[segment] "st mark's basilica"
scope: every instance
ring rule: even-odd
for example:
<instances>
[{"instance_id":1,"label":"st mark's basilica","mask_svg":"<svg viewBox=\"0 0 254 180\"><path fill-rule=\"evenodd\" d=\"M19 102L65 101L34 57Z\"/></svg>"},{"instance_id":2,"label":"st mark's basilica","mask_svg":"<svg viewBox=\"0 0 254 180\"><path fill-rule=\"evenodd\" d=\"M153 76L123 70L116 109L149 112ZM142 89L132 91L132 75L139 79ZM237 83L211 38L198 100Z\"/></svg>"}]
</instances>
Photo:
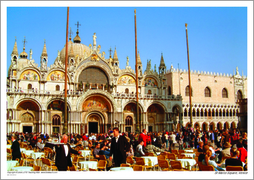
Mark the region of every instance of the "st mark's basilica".
<instances>
[{"instance_id":1,"label":"st mark's basilica","mask_svg":"<svg viewBox=\"0 0 254 180\"><path fill-rule=\"evenodd\" d=\"M103 133L117 125L121 131L127 131L136 132L136 72L129 66L129 58L121 59L121 63L126 62L125 69L119 69L119 61L116 48L105 58L105 52L101 52L101 46L96 44L96 32L91 37L92 43L88 46L81 43L78 29L74 39L69 38L68 47L67 99L68 117L68 133ZM46 42L42 45L42 52L40 57L40 65L36 64L32 56L32 50L27 54L24 43L23 50L19 55L16 40L15 40L11 58L11 64L8 68L7 87L7 110L6 129L7 133L15 131L24 132L63 133L64 115L65 60L65 47L59 52L53 64L49 66ZM139 116L141 129L145 128L149 131L177 130L182 126L186 127L189 122L189 97L188 74L186 70L174 69L172 65L168 70L162 53L158 69L151 67L151 61L147 61L146 69L143 70L143 66L140 55L138 53L138 79L139 101ZM233 75L227 75L220 73L198 72L191 72L192 84L191 94L193 99L193 122L194 128L199 128L203 130L231 128L237 127L239 120L237 116L239 109L237 99L247 98L247 78L237 72Z\"/></svg>"}]
</instances>

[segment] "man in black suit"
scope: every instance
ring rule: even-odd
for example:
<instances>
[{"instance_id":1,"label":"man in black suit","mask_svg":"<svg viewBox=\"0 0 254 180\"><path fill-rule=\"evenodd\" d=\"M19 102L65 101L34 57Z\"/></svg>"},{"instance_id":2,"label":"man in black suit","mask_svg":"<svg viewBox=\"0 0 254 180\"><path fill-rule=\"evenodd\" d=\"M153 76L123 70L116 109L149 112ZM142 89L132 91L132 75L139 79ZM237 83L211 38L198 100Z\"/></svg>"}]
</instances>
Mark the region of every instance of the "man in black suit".
<instances>
[{"instance_id":1,"label":"man in black suit","mask_svg":"<svg viewBox=\"0 0 254 180\"><path fill-rule=\"evenodd\" d=\"M20 158L19 159L21 158L20 146L18 141L17 140L17 136L11 136L11 141L13 142L11 147L12 151L12 160L16 160L16 158Z\"/></svg>"},{"instance_id":2,"label":"man in black suit","mask_svg":"<svg viewBox=\"0 0 254 180\"><path fill-rule=\"evenodd\" d=\"M119 130L116 126L115 128L113 128L114 137L112 138L110 151L110 155L109 159L112 160L112 156L113 154L113 158L115 165L115 167L120 167L121 162L122 163L126 163L126 152L128 152L130 148L130 144L129 143L125 137L126 136L122 136L119 134Z\"/></svg>"},{"instance_id":3,"label":"man in black suit","mask_svg":"<svg viewBox=\"0 0 254 180\"><path fill-rule=\"evenodd\" d=\"M71 167L72 165L72 163L70 153L76 154L80 154L82 152L78 151L77 151L71 148L69 144L67 144L68 137L66 136L68 135L63 135L62 138L62 142L65 144L60 144L55 146L56 154L55 163L56 167L57 165L58 171L67 171L67 166Z\"/></svg>"}]
</instances>

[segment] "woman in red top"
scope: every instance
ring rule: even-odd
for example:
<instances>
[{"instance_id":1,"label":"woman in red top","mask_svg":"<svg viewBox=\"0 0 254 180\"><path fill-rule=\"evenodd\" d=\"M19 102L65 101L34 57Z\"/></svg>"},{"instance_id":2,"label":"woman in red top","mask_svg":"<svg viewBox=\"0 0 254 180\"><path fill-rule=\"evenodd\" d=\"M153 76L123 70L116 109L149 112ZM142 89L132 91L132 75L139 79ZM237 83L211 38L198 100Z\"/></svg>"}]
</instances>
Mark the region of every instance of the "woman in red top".
<instances>
[{"instance_id":1,"label":"woman in red top","mask_svg":"<svg viewBox=\"0 0 254 180\"><path fill-rule=\"evenodd\" d=\"M245 163L247 156L247 150L243 147L242 142L242 140L240 140L237 145L238 151L239 151L239 155L238 159Z\"/></svg>"}]
</instances>

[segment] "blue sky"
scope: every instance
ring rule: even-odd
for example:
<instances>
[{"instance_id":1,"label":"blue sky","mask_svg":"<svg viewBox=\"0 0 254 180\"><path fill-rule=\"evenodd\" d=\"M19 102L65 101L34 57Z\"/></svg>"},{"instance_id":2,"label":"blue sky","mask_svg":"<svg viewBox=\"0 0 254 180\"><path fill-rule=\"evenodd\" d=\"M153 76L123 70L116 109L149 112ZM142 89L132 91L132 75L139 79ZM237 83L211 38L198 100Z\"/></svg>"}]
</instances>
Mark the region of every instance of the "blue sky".
<instances>
[{"instance_id":1,"label":"blue sky","mask_svg":"<svg viewBox=\"0 0 254 180\"><path fill-rule=\"evenodd\" d=\"M151 59L153 69L155 64L159 67L161 52L163 55L168 70L172 64L176 69L179 63L180 69L188 69L187 58L185 23L188 23L189 50L190 56L190 64L191 70L204 71L233 74L237 65L240 74L247 75L247 7L129 7L74 7L70 7L69 18L69 25L73 32L73 39L77 28L75 25L78 20L81 25L79 29L82 44L88 45L93 43L93 33L97 34L97 45L101 45L101 51L105 51L107 59L109 56L109 51L110 47L114 50L116 46L121 69L125 68L126 62L126 57L129 56L131 68L135 69L135 58L134 9L137 9L137 32L138 48L143 66L143 70L145 70L147 61ZM19 54L23 51L23 41L25 35L27 40L26 49L27 54L32 48L34 61L40 66L40 58L45 38L49 60L48 66L52 65L57 56L57 52L63 48L65 43L67 7L7 7L7 70L11 62L11 57L16 35Z\"/></svg>"}]
</instances>

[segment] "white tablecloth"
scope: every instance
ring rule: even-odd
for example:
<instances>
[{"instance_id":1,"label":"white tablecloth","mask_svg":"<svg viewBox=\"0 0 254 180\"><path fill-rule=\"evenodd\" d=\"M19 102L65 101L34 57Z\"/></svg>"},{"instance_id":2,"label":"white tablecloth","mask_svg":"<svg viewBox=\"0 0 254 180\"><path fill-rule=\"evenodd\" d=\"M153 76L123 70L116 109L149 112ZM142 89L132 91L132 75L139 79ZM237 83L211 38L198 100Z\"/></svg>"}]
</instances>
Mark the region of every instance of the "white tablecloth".
<instances>
[{"instance_id":1,"label":"white tablecloth","mask_svg":"<svg viewBox=\"0 0 254 180\"><path fill-rule=\"evenodd\" d=\"M27 166L17 166L19 167L14 167L10 170L15 171L33 171L33 167Z\"/></svg>"},{"instance_id":2,"label":"white tablecloth","mask_svg":"<svg viewBox=\"0 0 254 180\"><path fill-rule=\"evenodd\" d=\"M191 150L183 150L188 153L193 153L193 149L189 149Z\"/></svg>"},{"instance_id":3,"label":"white tablecloth","mask_svg":"<svg viewBox=\"0 0 254 180\"><path fill-rule=\"evenodd\" d=\"M91 151L92 150L78 150L81 151L82 156L85 157L89 155L90 155Z\"/></svg>"},{"instance_id":4,"label":"white tablecloth","mask_svg":"<svg viewBox=\"0 0 254 180\"><path fill-rule=\"evenodd\" d=\"M191 167L196 164L196 160L194 159L179 159L176 161L181 161L182 167L185 168L189 168L187 169L191 170Z\"/></svg>"},{"instance_id":5,"label":"white tablecloth","mask_svg":"<svg viewBox=\"0 0 254 180\"><path fill-rule=\"evenodd\" d=\"M81 169L83 169L83 168L88 171L89 171L89 168L93 169L97 169L97 166L98 162L96 161L83 161L78 163L81 165Z\"/></svg>"},{"instance_id":6,"label":"white tablecloth","mask_svg":"<svg viewBox=\"0 0 254 180\"><path fill-rule=\"evenodd\" d=\"M143 157L145 161L145 165L153 166L157 164L158 164L158 160L156 156L142 156L142 159Z\"/></svg>"},{"instance_id":7,"label":"white tablecloth","mask_svg":"<svg viewBox=\"0 0 254 180\"><path fill-rule=\"evenodd\" d=\"M25 152L27 150L24 148L20 148L21 153L22 152Z\"/></svg>"},{"instance_id":8,"label":"white tablecloth","mask_svg":"<svg viewBox=\"0 0 254 180\"><path fill-rule=\"evenodd\" d=\"M22 152L29 156L31 155L33 158L34 151L32 150L26 150Z\"/></svg>"},{"instance_id":9,"label":"white tablecloth","mask_svg":"<svg viewBox=\"0 0 254 180\"><path fill-rule=\"evenodd\" d=\"M115 168L111 168L110 171L133 171L133 168L131 167L113 167Z\"/></svg>"},{"instance_id":10,"label":"white tablecloth","mask_svg":"<svg viewBox=\"0 0 254 180\"><path fill-rule=\"evenodd\" d=\"M15 165L19 162L15 160L10 160L8 161L7 162L7 171L10 171L12 167L17 166Z\"/></svg>"},{"instance_id":11,"label":"white tablecloth","mask_svg":"<svg viewBox=\"0 0 254 180\"><path fill-rule=\"evenodd\" d=\"M195 153L183 153L181 154L187 156L185 157L190 157L195 158Z\"/></svg>"},{"instance_id":12,"label":"white tablecloth","mask_svg":"<svg viewBox=\"0 0 254 180\"><path fill-rule=\"evenodd\" d=\"M44 153L42 152L35 152L32 154L32 158L37 159L37 158L41 158L43 154L44 156Z\"/></svg>"},{"instance_id":13,"label":"white tablecloth","mask_svg":"<svg viewBox=\"0 0 254 180\"><path fill-rule=\"evenodd\" d=\"M8 149L10 149L12 145L6 145Z\"/></svg>"}]
</instances>

